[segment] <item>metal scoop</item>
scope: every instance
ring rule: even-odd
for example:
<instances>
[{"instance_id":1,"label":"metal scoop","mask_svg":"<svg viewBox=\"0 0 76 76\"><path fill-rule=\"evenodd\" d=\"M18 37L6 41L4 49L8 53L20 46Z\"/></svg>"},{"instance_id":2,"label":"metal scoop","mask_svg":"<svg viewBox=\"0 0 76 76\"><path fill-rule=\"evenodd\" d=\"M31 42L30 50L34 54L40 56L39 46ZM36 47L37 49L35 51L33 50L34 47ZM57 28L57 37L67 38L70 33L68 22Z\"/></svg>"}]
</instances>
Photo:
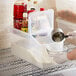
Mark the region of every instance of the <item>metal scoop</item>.
<instances>
[{"instance_id":1,"label":"metal scoop","mask_svg":"<svg viewBox=\"0 0 76 76\"><path fill-rule=\"evenodd\" d=\"M55 30L52 32L52 40L56 42L59 42L63 40L68 37L70 36L68 35L64 35L64 31L63 33L62 29L59 28Z\"/></svg>"}]
</instances>

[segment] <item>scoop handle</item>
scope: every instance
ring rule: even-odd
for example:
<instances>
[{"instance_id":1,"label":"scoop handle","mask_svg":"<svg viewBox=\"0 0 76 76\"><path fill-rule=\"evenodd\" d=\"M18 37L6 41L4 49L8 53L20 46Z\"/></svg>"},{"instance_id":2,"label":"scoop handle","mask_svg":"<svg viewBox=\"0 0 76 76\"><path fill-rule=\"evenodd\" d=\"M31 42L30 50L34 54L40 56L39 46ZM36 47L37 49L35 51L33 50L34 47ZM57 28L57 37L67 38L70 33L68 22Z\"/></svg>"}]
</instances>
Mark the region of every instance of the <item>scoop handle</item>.
<instances>
[{"instance_id":1,"label":"scoop handle","mask_svg":"<svg viewBox=\"0 0 76 76\"><path fill-rule=\"evenodd\" d=\"M70 37L76 37L76 31L72 31L74 32L69 32L68 35Z\"/></svg>"},{"instance_id":2,"label":"scoop handle","mask_svg":"<svg viewBox=\"0 0 76 76\"><path fill-rule=\"evenodd\" d=\"M64 35L64 38L68 38L70 36L68 35Z\"/></svg>"}]
</instances>

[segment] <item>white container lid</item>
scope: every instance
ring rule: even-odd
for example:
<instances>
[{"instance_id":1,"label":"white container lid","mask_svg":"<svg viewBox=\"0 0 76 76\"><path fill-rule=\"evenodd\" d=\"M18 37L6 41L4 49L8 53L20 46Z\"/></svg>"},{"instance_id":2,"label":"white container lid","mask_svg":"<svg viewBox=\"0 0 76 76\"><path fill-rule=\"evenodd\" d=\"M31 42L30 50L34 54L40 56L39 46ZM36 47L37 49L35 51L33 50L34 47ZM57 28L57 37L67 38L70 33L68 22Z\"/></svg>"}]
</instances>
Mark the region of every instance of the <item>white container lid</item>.
<instances>
[{"instance_id":1,"label":"white container lid","mask_svg":"<svg viewBox=\"0 0 76 76\"><path fill-rule=\"evenodd\" d=\"M23 17L27 17L27 13L25 11L23 14Z\"/></svg>"}]
</instances>

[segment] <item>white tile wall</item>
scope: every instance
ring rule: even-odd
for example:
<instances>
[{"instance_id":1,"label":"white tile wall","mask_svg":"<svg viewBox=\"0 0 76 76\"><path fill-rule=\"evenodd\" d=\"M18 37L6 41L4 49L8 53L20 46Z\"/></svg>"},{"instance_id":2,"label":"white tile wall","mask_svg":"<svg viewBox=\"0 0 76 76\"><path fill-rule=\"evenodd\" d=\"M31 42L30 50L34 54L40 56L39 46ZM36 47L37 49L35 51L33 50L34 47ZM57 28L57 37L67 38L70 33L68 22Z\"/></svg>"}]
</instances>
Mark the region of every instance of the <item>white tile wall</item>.
<instances>
[{"instance_id":1,"label":"white tile wall","mask_svg":"<svg viewBox=\"0 0 76 76\"><path fill-rule=\"evenodd\" d=\"M56 7L55 0L43 0L39 5L39 7L45 7L43 8L48 9L52 8L56 9Z\"/></svg>"}]
</instances>

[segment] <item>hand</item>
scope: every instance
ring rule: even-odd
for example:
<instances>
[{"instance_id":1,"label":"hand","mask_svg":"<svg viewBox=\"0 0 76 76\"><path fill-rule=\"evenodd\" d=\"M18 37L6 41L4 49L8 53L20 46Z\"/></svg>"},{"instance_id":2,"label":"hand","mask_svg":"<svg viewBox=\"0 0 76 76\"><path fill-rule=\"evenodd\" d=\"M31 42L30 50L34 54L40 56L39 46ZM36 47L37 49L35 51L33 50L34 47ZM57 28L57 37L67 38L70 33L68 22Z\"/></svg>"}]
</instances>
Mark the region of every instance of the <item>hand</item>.
<instances>
[{"instance_id":1,"label":"hand","mask_svg":"<svg viewBox=\"0 0 76 76\"><path fill-rule=\"evenodd\" d=\"M67 53L67 58L70 60L76 60L76 48L71 51L72 52Z\"/></svg>"}]
</instances>

